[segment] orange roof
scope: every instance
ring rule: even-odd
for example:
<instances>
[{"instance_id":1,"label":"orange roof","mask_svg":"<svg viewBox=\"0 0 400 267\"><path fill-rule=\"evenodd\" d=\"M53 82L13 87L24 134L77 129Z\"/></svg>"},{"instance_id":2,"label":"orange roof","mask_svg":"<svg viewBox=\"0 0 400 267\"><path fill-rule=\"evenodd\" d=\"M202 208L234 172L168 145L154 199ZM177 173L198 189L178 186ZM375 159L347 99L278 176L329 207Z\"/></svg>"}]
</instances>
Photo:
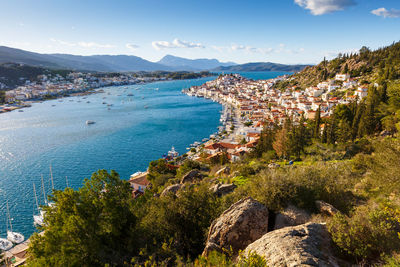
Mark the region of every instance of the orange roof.
<instances>
[{"instance_id":1,"label":"orange roof","mask_svg":"<svg viewBox=\"0 0 400 267\"><path fill-rule=\"evenodd\" d=\"M129 182L129 183L133 183L145 186L149 185L150 183L147 179L147 174L149 173L145 173L140 175L139 175L136 177L130 179Z\"/></svg>"}]
</instances>

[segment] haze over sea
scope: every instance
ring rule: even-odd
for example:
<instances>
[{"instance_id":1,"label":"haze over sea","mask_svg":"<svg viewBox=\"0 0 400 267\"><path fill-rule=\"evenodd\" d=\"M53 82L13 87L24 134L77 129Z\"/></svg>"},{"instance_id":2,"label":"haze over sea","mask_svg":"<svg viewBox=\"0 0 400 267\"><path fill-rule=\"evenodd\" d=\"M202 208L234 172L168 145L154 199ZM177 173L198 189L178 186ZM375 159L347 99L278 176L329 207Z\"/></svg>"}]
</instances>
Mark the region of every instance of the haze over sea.
<instances>
[{"instance_id":1,"label":"haze over sea","mask_svg":"<svg viewBox=\"0 0 400 267\"><path fill-rule=\"evenodd\" d=\"M6 200L9 202L14 231L21 232L28 238L35 230L32 216L35 210L35 201L33 191L33 182L37 187L39 202L44 204L44 198L41 192L41 175L43 175L45 189L48 194L51 188L49 166L52 165L55 189L63 190L66 186L66 175L70 187L76 189L82 186L83 178L89 178L97 169L116 170L123 179L128 179L133 172L146 170L150 161L159 158L174 146L182 154L186 152L186 148L195 141L199 141L217 131L219 124L219 113L222 109L221 105L205 99L187 96L181 93L182 89L201 84L216 77L209 77L200 79L159 82L142 85L120 86L103 88L105 92L90 95L85 99L81 97L71 97L37 103L21 112L16 111L0 114L0 237L6 237ZM286 73L280 72L243 72L243 76L253 79L269 79ZM87 120L96 121L94 125L85 125ZM112 105L109 110L104 102ZM131 93L135 96L126 96Z\"/></svg>"}]
</instances>

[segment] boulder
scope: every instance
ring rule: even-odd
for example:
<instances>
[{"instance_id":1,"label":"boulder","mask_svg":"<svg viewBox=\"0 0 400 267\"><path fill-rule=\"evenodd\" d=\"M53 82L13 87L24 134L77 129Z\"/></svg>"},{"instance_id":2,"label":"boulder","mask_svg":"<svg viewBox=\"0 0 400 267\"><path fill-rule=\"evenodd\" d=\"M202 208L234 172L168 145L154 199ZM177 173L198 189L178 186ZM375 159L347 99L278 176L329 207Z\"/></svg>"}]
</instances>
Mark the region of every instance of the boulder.
<instances>
[{"instance_id":1,"label":"boulder","mask_svg":"<svg viewBox=\"0 0 400 267\"><path fill-rule=\"evenodd\" d=\"M229 174L230 172L230 168L227 166L219 170L215 173L215 176L220 176L224 174Z\"/></svg>"},{"instance_id":2,"label":"boulder","mask_svg":"<svg viewBox=\"0 0 400 267\"><path fill-rule=\"evenodd\" d=\"M303 224L309 221L311 217L310 217L309 213L292 205L288 205L284 210L276 215L275 220L275 224L274 229L280 229L284 227L290 226L294 226L298 225Z\"/></svg>"},{"instance_id":3,"label":"boulder","mask_svg":"<svg viewBox=\"0 0 400 267\"><path fill-rule=\"evenodd\" d=\"M181 184L195 181L196 180L200 180L204 177L198 169L193 169L184 175L181 180Z\"/></svg>"},{"instance_id":4,"label":"boulder","mask_svg":"<svg viewBox=\"0 0 400 267\"><path fill-rule=\"evenodd\" d=\"M214 195L215 194L219 197L223 196L232 192L236 189L237 186L234 184L216 184L209 189L213 191Z\"/></svg>"},{"instance_id":5,"label":"boulder","mask_svg":"<svg viewBox=\"0 0 400 267\"><path fill-rule=\"evenodd\" d=\"M265 206L249 197L238 201L225 211L211 224L205 248L203 252L203 256L207 256L209 252L216 250L221 252L224 251L229 251L231 247L233 254L237 255L239 251L243 249L266 233L268 229L268 210Z\"/></svg>"},{"instance_id":6,"label":"boulder","mask_svg":"<svg viewBox=\"0 0 400 267\"><path fill-rule=\"evenodd\" d=\"M246 255L250 252L254 252L265 258L268 266L339 266L338 261L333 254L333 250L331 246L331 238L324 224L314 223L309 223L292 227L288 227L273 231L266 234L259 239L247 246L243 254Z\"/></svg>"},{"instance_id":7,"label":"boulder","mask_svg":"<svg viewBox=\"0 0 400 267\"><path fill-rule=\"evenodd\" d=\"M327 215L334 216L335 214L339 212L335 207L330 204L323 201L317 200L315 203L320 213L323 213Z\"/></svg>"},{"instance_id":8,"label":"boulder","mask_svg":"<svg viewBox=\"0 0 400 267\"><path fill-rule=\"evenodd\" d=\"M174 184L172 185L171 185L167 187L162 191L161 196L162 197L163 197L169 194L169 193L176 194L178 191L183 185L181 184Z\"/></svg>"}]
</instances>

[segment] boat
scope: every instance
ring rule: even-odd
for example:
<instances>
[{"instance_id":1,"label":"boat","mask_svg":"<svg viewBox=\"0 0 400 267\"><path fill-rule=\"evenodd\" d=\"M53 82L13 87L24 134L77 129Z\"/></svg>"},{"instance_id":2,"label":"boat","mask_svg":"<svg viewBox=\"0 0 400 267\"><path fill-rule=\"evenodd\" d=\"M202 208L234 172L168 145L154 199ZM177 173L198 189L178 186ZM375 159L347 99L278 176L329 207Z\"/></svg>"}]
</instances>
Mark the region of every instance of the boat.
<instances>
[{"instance_id":1,"label":"boat","mask_svg":"<svg viewBox=\"0 0 400 267\"><path fill-rule=\"evenodd\" d=\"M25 240L24 236L20 233L17 232L13 232L12 223L12 219L11 219L9 210L8 201L7 202L7 207L8 219L10 227L10 230L7 230L7 239L13 243L15 244L19 244L23 242Z\"/></svg>"},{"instance_id":2,"label":"boat","mask_svg":"<svg viewBox=\"0 0 400 267\"><path fill-rule=\"evenodd\" d=\"M102 102L102 104L108 104L106 102Z\"/></svg>"},{"instance_id":3,"label":"boat","mask_svg":"<svg viewBox=\"0 0 400 267\"><path fill-rule=\"evenodd\" d=\"M13 243L10 241L4 238L0 238L0 251L6 251L12 248L13 247Z\"/></svg>"},{"instance_id":4,"label":"boat","mask_svg":"<svg viewBox=\"0 0 400 267\"><path fill-rule=\"evenodd\" d=\"M95 121L87 120L86 123L88 125L95 124Z\"/></svg>"},{"instance_id":5,"label":"boat","mask_svg":"<svg viewBox=\"0 0 400 267\"><path fill-rule=\"evenodd\" d=\"M144 108L147 109L150 107L146 105L145 104Z\"/></svg>"},{"instance_id":6,"label":"boat","mask_svg":"<svg viewBox=\"0 0 400 267\"><path fill-rule=\"evenodd\" d=\"M36 192L35 184L33 183L34 194L36 203L36 206L38 211L38 215L33 214L34 225L37 226L35 225L43 226L44 224L44 216L45 212L42 209L41 210L39 206L37 197Z\"/></svg>"},{"instance_id":7,"label":"boat","mask_svg":"<svg viewBox=\"0 0 400 267\"><path fill-rule=\"evenodd\" d=\"M131 94L127 94L127 96L134 96L134 95L130 93Z\"/></svg>"},{"instance_id":8,"label":"boat","mask_svg":"<svg viewBox=\"0 0 400 267\"><path fill-rule=\"evenodd\" d=\"M25 112L21 109L19 109L18 112Z\"/></svg>"},{"instance_id":9,"label":"boat","mask_svg":"<svg viewBox=\"0 0 400 267\"><path fill-rule=\"evenodd\" d=\"M175 149L172 145L172 147L170 151L168 151L168 156L174 158L178 157L179 155L179 154Z\"/></svg>"},{"instance_id":10,"label":"boat","mask_svg":"<svg viewBox=\"0 0 400 267\"><path fill-rule=\"evenodd\" d=\"M57 106L53 104L52 107L53 107Z\"/></svg>"}]
</instances>

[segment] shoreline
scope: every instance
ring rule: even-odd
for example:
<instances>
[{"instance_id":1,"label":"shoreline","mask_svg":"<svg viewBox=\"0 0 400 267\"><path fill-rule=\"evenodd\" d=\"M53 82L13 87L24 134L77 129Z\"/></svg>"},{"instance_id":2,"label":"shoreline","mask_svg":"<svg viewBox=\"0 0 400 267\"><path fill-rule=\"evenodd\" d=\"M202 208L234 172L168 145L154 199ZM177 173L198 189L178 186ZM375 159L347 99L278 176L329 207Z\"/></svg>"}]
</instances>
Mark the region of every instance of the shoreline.
<instances>
[{"instance_id":1,"label":"shoreline","mask_svg":"<svg viewBox=\"0 0 400 267\"><path fill-rule=\"evenodd\" d=\"M200 79L198 78L193 78L189 79L180 79L162 80L144 81L137 83L118 84L114 85L106 85L98 87L85 90L75 91L65 95L54 95L53 97L46 99L30 99L16 103L8 103L0 104L0 114L5 113L11 112L17 110L20 112L24 112L22 109L26 108L31 107L33 103L40 103L51 100L55 100L65 98L77 96L85 96L105 92L102 88L111 87L126 86L137 85L142 85L154 83L159 82L163 82L181 80L189 80ZM207 76L208 77L216 77L215 75ZM206 78L205 76L200 78Z\"/></svg>"}]
</instances>

